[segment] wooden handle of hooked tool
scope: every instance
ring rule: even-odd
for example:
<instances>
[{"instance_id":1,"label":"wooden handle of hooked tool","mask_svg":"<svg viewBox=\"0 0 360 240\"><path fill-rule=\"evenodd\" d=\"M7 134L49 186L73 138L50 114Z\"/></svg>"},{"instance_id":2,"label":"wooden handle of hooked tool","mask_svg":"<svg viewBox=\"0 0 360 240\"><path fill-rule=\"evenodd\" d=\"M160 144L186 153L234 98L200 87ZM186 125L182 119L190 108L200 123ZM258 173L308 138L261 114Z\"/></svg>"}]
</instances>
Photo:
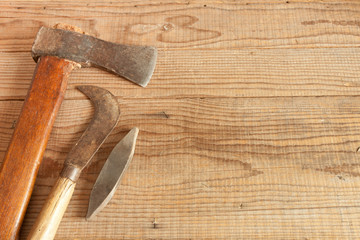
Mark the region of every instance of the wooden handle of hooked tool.
<instances>
[{"instance_id":1,"label":"wooden handle of hooked tool","mask_svg":"<svg viewBox=\"0 0 360 240\"><path fill-rule=\"evenodd\" d=\"M29 240L52 240L55 236L59 225L68 205L73 194L76 183L69 179L64 177L59 177L45 203L27 238Z\"/></svg>"},{"instance_id":2,"label":"wooden handle of hooked tool","mask_svg":"<svg viewBox=\"0 0 360 240\"><path fill-rule=\"evenodd\" d=\"M50 56L45 56L40 58L37 64L32 82L19 117L10 143L7 150L0 172L0 238L9 240L16 239L32 192L36 177L56 115L63 99L67 85L68 76L76 64L69 61Z\"/></svg>"}]
</instances>

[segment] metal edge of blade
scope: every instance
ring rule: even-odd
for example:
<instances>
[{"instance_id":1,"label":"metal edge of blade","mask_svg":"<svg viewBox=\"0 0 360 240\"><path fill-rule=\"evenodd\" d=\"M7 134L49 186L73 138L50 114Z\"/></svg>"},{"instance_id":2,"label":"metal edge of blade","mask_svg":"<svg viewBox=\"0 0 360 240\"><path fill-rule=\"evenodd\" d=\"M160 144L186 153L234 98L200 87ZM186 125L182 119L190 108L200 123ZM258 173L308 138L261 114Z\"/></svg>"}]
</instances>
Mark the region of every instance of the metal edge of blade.
<instances>
[{"instance_id":1,"label":"metal edge of blade","mask_svg":"<svg viewBox=\"0 0 360 240\"><path fill-rule=\"evenodd\" d=\"M65 164L69 163L71 165L75 165L70 161L73 159L79 160L79 158L70 158L71 154L73 154L75 149L79 149L79 145L84 145L84 138L89 137L89 133L96 128L95 122L99 119L102 112L107 108L103 107L108 105L107 116L111 117L110 122L108 120L107 124L108 128L104 135L102 133L100 140L94 149L91 150L92 155L88 159L86 164L81 167L81 170L87 165L107 138L111 133L118 123L120 119L120 109L116 97L107 89L92 85L77 85L76 88L86 96L90 101L95 110L91 121L76 143L69 152L65 161ZM107 103L112 103L106 105L100 104L100 100L108 99ZM95 92L100 92L102 97L103 98L97 98ZM109 114L110 109L114 109L116 111L110 111L114 114ZM92 146L91 144L86 146ZM90 139L94 140L93 138Z\"/></svg>"},{"instance_id":2,"label":"metal edge of blade","mask_svg":"<svg viewBox=\"0 0 360 240\"><path fill-rule=\"evenodd\" d=\"M85 218L86 220L90 220L106 206L111 199L120 183L123 176L129 166L134 154L135 150L136 141L138 134L139 130L136 126L135 128L131 129L128 133L113 149L100 172L91 192L90 197L87 214ZM109 165L113 160L112 156L118 154L118 151L121 151L121 149L118 149L127 137L132 137L130 147L131 149L128 155L128 158L126 163L118 176L116 183L112 187L111 191L107 193L106 197L105 197L99 201L95 201L97 189L97 187L102 185L103 181L107 181L109 176L106 171L109 169Z\"/></svg>"},{"instance_id":3,"label":"metal edge of blade","mask_svg":"<svg viewBox=\"0 0 360 240\"><path fill-rule=\"evenodd\" d=\"M154 47L149 47L151 46L147 47L153 51L153 53L149 61L148 73L144 79L140 82L139 83L140 86L145 87L147 86L150 81L151 78L155 70L156 63L157 59L157 54L158 56L157 49Z\"/></svg>"},{"instance_id":4,"label":"metal edge of blade","mask_svg":"<svg viewBox=\"0 0 360 240\"><path fill-rule=\"evenodd\" d=\"M136 78L131 74L115 69L109 68L101 64L94 62L88 62L83 59L76 58L71 55L62 56L55 47L49 47L46 50L42 49L41 42L45 39L54 38L58 37L60 40L62 36L57 36L61 33L65 32L70 33L74 35L80 36L84 35L88 38L94 39L97 41L105 42L116 45L123 45L116 43L108 42L104 40L97 38L87 34L83 34L69 30L48 28L43 26L39 30L36 36L32 46L32 50L31 54L35 62L37 62L38 58L43 55L49 55L56 56L60 58L65 58L72 61L80 64L84 67L86 66L88 67L93 64L108 71L125 78L132 82L141 86L146 87L149 83L155 69L157 58L158 52L156 47L150 46L125 45L129 47L141 47L145 51L148 56L147 60L143 62L140 67L145 68L141 75ZM56 50L56 54L52 51Z\"/></svg>"}]
</instances>

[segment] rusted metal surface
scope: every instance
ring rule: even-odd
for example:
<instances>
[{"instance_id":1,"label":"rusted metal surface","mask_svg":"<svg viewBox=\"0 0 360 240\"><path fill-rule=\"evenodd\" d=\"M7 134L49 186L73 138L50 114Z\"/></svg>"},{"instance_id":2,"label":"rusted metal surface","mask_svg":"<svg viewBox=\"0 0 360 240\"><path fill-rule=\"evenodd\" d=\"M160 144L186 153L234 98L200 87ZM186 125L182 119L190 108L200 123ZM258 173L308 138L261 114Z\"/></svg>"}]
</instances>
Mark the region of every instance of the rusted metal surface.
<instances>
[{"instance_id":1,"label":"rusted metal surface","mask_svg":"<svg viewBox=\"0 0 360 240\"><path fill-rule=\"evenodd\" d=\"M134 154L137 136L139 131L138 128L135 127L116 145L110 154L99 175L95 183L91 193L88 210L86 218L90 219L103 209L111 199L120 183L123 176L131 161Z\"/></svg>"},{"instance_id":2,"label":"rusted metal surface","mask_svg":"<svg viewBox=\"0 0 360 240\"><path fill-rule=\"evenodd\" d=\"M84 132L78 141L73 147L69 153L66 159L64 168L61 174L61 176L69 178L75 182L83 169L90 161L94 155L118 122L120 114L120 110L115 96L105 89L88 85L76 87L87 96L89 97L95 109L93 118Z\"/></svg>"},{"instance_id":3,"label":"rusted metal surface","mask_svg":"<svg viewBox=\"0 0 360 240\"><path fill-rule=\"evenodd\" d=\"M34 42L32 49L32 55L35 61L41 56L48 55L55 56L73 61L79 63L84 67L95 66L105 69L144 87L148 84L153 73L156 64L157 52L156 48L147 46L137 46L123 45L104 41L94 37L76 32L67 30L42 27L39 31Z\"/></svg>"}]
</instances>

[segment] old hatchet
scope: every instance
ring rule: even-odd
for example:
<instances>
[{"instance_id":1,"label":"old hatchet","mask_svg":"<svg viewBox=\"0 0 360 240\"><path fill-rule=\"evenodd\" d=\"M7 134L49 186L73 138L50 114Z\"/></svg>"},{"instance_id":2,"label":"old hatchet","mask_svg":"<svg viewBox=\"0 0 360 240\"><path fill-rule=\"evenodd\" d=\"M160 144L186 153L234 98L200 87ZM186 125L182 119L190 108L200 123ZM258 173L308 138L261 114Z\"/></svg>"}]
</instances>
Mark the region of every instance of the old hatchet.
<instances>
[{"instance_id":1,"label":"old hatchet","mask_svg":"<svg viewBox=\"0 0 360 240\"><path fill-rule=\"evenodd\" d=\"M123 77L145 88L151 77L156 63L157 52L155 48L143 46L128 46L107 42L85 34L73 27L61 26L56 28L41 27L37 35L32 48L32 55L37 63L31 85L24 103L2 165L0 171L0 239L15 239L18 234L33 188L36 177L56 115L63 99L67 84L67 80L70 73L74 68L96 66Z\"/></svg>"}]
</instances>

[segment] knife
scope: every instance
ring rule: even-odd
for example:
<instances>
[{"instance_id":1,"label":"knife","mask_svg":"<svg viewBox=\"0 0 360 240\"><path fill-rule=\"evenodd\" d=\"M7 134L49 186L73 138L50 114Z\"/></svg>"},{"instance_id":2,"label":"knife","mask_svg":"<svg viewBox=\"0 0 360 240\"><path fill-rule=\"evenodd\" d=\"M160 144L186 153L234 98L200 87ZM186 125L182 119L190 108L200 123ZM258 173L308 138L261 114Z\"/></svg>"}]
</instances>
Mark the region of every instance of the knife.
<instances>
[{"instance_id":1,"label":"knife","mask_svg":"<svg viewBox=\"0 0 360 240\"><path fill-rule=\"evenodd\" d=\"M136 141L138 135L139 129L135 127L136 128L131 129L127 135L116 145L110 154L103 167L93 187L90 197L87 215L86 214L86 219L89 220L102 210L108 203L111 199L121 181L121 180L133 157L135 149Z\"/></svg>"}]
</instances>

